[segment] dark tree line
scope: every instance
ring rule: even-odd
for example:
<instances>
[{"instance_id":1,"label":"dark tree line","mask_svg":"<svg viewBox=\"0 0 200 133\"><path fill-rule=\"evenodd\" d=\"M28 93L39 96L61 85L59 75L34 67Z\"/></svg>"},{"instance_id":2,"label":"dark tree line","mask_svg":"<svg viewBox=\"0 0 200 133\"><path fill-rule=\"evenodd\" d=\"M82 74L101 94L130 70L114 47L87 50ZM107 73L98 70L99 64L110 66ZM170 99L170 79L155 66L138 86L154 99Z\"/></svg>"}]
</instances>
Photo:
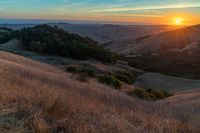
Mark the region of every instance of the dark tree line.
<instances>
[{"instance_id":1,"label":"dark tree line","mask_svg":"<svg viewBox=\"0 0 200 133\"><path fill-rule=\"evenodd\" d=\"M69 33L57 27L52 27L48 25L39 25L32 28L24 28L20 31L19 32L18 38L24 45L27 49L36 52L49 54L62 56L65 57L69 57L77 59L89 59L91 58L99 60L105 62L115 62L116 58L116 56L112 53L106 50L102 47L97 44L96 42L89 38L85 38L81 37L78 35Z\"/></svg>"},{"instance_id":2,"label":"dark tree line","mask_svg":"<svg viewBox=\"0 0 200 133\"><path fill-rule=\"evenodd\" d=\"M56 55L64 57L68 57L78 59L83 59L83 60L92 58L104 62L115 62L116 60L117 55L112 53L100 46L96 42L89 38L85 38L78 35L69 33L60 28L56 27L52 27L48 25L37 25L37 26L30 28L24 28L18 31L14 31L10 30L7 32L1 34L1 31L0 34L0 43L3 43L13 38L17 38L21 41L24 46L28 50L35 52L47 54Z\"/></svg>"},{"instance_id":3,"label":"dark tree line","mask_svg":"<svg viewBox=\"0 0 200 133\"><path fill-rule=\"evenodd\" d=\"M4 43L15 37L16 37L17 33L17 31L13 31L12 29L5 27L0 27L0 44Z\"/></svg>"}]
</instances>

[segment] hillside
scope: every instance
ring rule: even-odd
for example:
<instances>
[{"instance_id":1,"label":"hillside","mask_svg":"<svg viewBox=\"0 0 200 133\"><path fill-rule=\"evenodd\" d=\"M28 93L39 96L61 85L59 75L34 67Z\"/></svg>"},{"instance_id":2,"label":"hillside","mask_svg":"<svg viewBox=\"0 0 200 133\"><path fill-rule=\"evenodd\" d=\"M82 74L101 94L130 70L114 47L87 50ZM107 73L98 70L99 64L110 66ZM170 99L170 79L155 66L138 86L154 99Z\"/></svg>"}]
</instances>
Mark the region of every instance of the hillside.
<instances>
[{"instance_id":1,"label":"hillside","mask_svg":"<svg viewBox=\"0 0 200 133\"><path fill-rule=\"evenodd\" d=\"M39 132L74 132L78 133L95 132L122 132L126 133L139 132L172 132L176 133L183 132L189 132L194 133L199 132L199 121L197 116L199 115L198 97L194 96L199 94L198 90L186 92L177 92L177 95L163 101L153 102L148 102L131 97L130 97L119 91L107 86L98 83L94 80L90 80L89 82L83 82L75 81L69 74L58 68L41 63L16 55L1 51L0 54L0 99L1 103L0 110L0 121L8 121L6 122L0 123L0 131L7 132L18 132L22 133L34 131ZM184 102L180 103L180 98L184 98ZM178 115L176 110L181 110ZM196 98L191 101L191 97ZM192 108L188 108L189 103Z\"/></svg>"},{"instance_id":2,"label":"hillside","mask_svg":"<svg viewBox=\"0 0 200 133\"><path fill-rule=\"evenodd\" d=\"M57 132L87 133L90 132L124 133L141 132L162 132L171 133L188 132L195 133L200 132L199 106L200 98L200 81L174 77L155 73L147 73L150 71L162 72L171 75L180 76L180 72L184 72L185 76L192 76L199 71L198 64L190 61L188 56L177 55L177 53L165 52L160 56L147 55L133 58L129 58L113 63L113 59L114 55L96 44L93 40L69 33L57 27L51 27L47 25L41 25L30 28L25 28L18 31L8 31L9 40L0 45L0 50L8 51L16 54L0 51L0 133L17 132L21 133L34 132L50 133ZM138 43L144 39L152 38L152 35L147 37L137 38ZM180 63L172 63L170 66L171 61L175 61L181 59ZM142 68L142 70L133 67ZM198 74L194 75L198 78ZM92 58L97 60L90 60Z\"/></svg>"},{"instance_id":3,"label":"hillside","mask_svg":"<svg viewBox=\"0 0 200 133\"><path fill-rule=\"evenodd\" d=\"M25 49L25 50L39 53L53 55L72 58L85 60L88 59L94 59L99 60L105 62L115 62L116 58L114 54L106 50L102 47L97 44L96 42L89 38L85 38L81 37L80 36L75 34L71 34L57 27L53 27L46 25L37 25L37 26L30 28L24 28L18 31L12 31L8 33L0 38L0 41L5 42L12 39L17 38L18 42L19 40L19 45L21 45L21 48Z\"/></svg>"},{"instance_id":4,"label":"hillside","mask_svg":"<svg viewBox=\"0 0 200 133\"><path fill-rule=\"evenodd\" d=\"M126 54L134 53L135 54L142 54L152 52L154 53L157 52L164 50L164 49L170 51L170 50L175 51L179 51L190 50L196 48L200 40L199 38L200 30L200 25L196 25L194 26L182 28L167 32L164 32L156 35L143 37L135 39L125 41L121 42L116 42L117 46L116 46L113 44L112 43L109 47L108 45L107 48L115 52ZM120 43L122 45L123 43L123 49L115 49L115 47L120 47Z\"/></svg>"},{"instance_id":5,"label":"hillside","mask_svg":"<svg viewBox=\"0 0 200 133\"><path fill-rule=\"evenodd\" d=\"M167 51L168 49L163 50L162 53L158 54L146 54L141 56L131 57L125 58L129 61L129 65L142 69L146 71L151 72L162 73L168 75L179 77L194 79L200 79L200 64L199 59L200 55L199 48L195 48L195 49L187 51Z\"/></svg>"},{"instance_id":6,"label":"hillside","mask_svg":"<svg viewBox=\"0 0 200 133\"><path fill-rule=\"evenodd\" d=\"M123 48L119 46L114 46L113 44L106 46L109 50L121 53L125 55L124 59L128 61L131 66L150 72L160 73L171 76L194 79L200 79L200 68L199 70L200 64L199 60L200 54L200 40L199 36L200 32L200 24L195 26L187 27L168 32L165 32L157 35L144 37L136 39L133 43L126 41L131 44L125 45L121 45Z\"/></svg>"}]
</instances>

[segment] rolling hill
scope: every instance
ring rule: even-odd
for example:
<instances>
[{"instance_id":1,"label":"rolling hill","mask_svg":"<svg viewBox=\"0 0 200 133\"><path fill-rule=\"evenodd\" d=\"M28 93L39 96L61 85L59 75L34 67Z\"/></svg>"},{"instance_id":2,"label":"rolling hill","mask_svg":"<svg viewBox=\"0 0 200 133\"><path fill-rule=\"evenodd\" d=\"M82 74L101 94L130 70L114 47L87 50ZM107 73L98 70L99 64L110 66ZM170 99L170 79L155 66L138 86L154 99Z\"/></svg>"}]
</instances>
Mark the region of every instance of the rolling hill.
<instances>
[{"instance_id":1,"label":"rolling hill","mask_svg":"<svg viewBox=\"0 0 200 133\"><path fill-rule=\"evenodd\" d=\"M29 132L74 132L78 133L95 132L114 132L118 133L147 132L174 132L172 133L187 132L195 133L199 132L199 120L197 116L199 116L199 90L194 90L192 89L181 92L176 92L175 96L170 97L164 100L153 102L148 102L124 95L124 93L99 83L94 80L90 80L89 82L80 82L71 78L70 74L55 66L51 66L46 64L37 62L14 54L0 51L0 102L0 131L7 132L18 132L22 133Z\"/></svg>"},{"instance_id":2,"label":"rolling hill","mask_svg":"<svg viewBox=\"0 0 200 133\"><path fill-rule=\"evenodd\" d=\"M194 26L193 26L182 28L167 32L165 32L155 35L150 36L146 36L135 39L131 39L127 40L119 41L107 46L107 49L112 50L110 51L126 54L131 54L129 53L138 54L142 54L151 52L156 53L161 51L162 53L162 50L175 51L179 52L180 51L188 50L192 50L196 48L199 43L200 39L199 37L200 31L200 25L196 25ZM122 46L122 50L121 48Z\"/></svg>"},{"instance_id":3,"label":"rolling hill","mask_svg":"<svg viewBox=\"0 0 200 133\"><path fill-rule=\"evenodd\" d=\"M99 60L105 62L115 62L116 60L116 55L103 48L90 38L82 37L76 34L72 34L67 32L60 28L56 27L52 27L48 25L39 25L29 28L24 28L20 30L15 30L8 33L7 33L0 38L0 43L6 42L13 39L17 39L21 48L27 51L30 51L45 54L53 55L72 58L85 60L88 59L94 59Z\"/></svg>"},{"instance_id":4,"label":"rolling hill","mask_svg":"<svg viewBox=\"0 0 200 133\"><path fill-rule=\"evenodd\" d=\"M141 60L137 57L134 61L143 61L140 65L133 63L133 67L129 66L127 61L123 60L113 63L112 61L100 60L108 55L112 54L96 44L96 42L88 38L84 38L74 34L69 33L57 27L53 27L46 25L33 26L35 27L24 28L11 34L11 40L0 45L0 127L0 133L17 132L21 133L34 132L50 133L57 132L87 133L89 132L102 133L100 132L113 133L152 132L181 133L196 133L200 132L199 106L200 98L200 81L163 75L156 73L148 73L146 70L150 70L147 66L152 67L160 72L161 63L156 59L157 64L151 64L154 59L150 56ZM143 99L137 96L143 94L148 98L153 96L152 90L157 95L163 97L154 101L151 99ZM135 38L136 42L140 43L144 41L153 39L157 35ZM76 51L81 52L85 57L85 51L90 54L86 54L87 59L81 60L77 60ZM145 89L150 92L141 92L135 96L131 94L139 89ZM168 91L174 94L163 98L164 92ZM165 55L167 60L163 63L170 63L172 59ZM138 65L146 71L133 68ZM62 51L71 53L69 55L63 55ZM174 62L176 69L183 71L186 68L179 69ZM162 68L165 68L170 65L163 64ZM90 60L91 57L98 60ZM163 92L159 93L160 88ZM158 35L167 34L168 32ZM98 78L101 77L101 82ZM187 58L180 58L184 60Z\"/></svg>"}]
</instances>

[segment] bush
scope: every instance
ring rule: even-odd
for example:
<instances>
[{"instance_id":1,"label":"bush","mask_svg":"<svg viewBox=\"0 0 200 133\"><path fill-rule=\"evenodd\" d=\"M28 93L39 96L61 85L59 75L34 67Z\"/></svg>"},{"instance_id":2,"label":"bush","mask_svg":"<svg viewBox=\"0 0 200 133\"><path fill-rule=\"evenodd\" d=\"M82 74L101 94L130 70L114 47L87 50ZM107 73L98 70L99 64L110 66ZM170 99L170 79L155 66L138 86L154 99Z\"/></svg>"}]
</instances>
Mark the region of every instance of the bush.
<instances>
[{"instance_id":1,"label":"bush","mask_svg":"<svg viewBox=\"0 0 200 133\"><path fill-rule=\"evenodd\" d=\"M83 72L86 76L87 74L87 77L95 77L96 75L95 76L95 71L91 68L81 68L83 67L79 68L81 67L70 66L66 68L66 72L72 73L75 74L83 74Z\"/></svg>"},{"instance_id":2,"label":"bush","mask_svg":"<svg viewBox=\"0 0 200 133\"><path fill-rule=\"evenodd\" d=\"M121 75L117 74L119 75L114 76L121 81L125 82L129 84L133 83L130 78L131 77L129 77L126 75Z\"/></svg>"},{"instance_id":3,"label":"bush","mask_svg":"<svg viewBox=\"0 0 200 133\"><path fill-rule=\"evenodd\" d=\"M118 79L123 82L127 83L128 84L133 84L137 77L138 77L139 73L135 72L130 72L122 71L118 71L113 74L113 75Z\"/></svg>"},{"instance_id":4,"label":"bush","mask_svg":"<svg viewBox=\"0 0 200 133\"><path fill-rule=\"evenodd\" d=\"M85 73L90 77L95 77L96 75L95 76L95 71L91 68L84 68L80 71L84 73Z\"/></svg>"},{"instance_id":5,"label":"bush","mask_svg":"<svg viewBox=\"0 0 200 133\"><path fill-rule=\"evenodd\" d=\"M72 66L70 66L66 68L66 72L73 73L79 73L80 71L80 69L76 67Z\"/></svg>"},{"instance_id":6,"label":"bush","mask_svg":"<svg viewBox=\"0 0 200 133\"><path fill-rule=\"evenodd\" d=\"M113 85L111 86L115 87L115 89L121 89L121 83L118 79L113 76L107 75L102 75L98 77L98 81L105 84L109 85Z\"/></svg>"},{"instance_id":7,"label":"bush","mask_svg":"<svg viewBox=\"0 0 200 133\"><path fill-rule=\"evenodd\" d=\"M133 95L145 100L153 100L153 101L166 98L170 96L173 96L173 94L165 91L163 90L154 90L150 88L145 88L147 89L143 88L137 88L139 89L135 89L132 91L128 92L128 95Z\"/></svg>"}]
</instances>

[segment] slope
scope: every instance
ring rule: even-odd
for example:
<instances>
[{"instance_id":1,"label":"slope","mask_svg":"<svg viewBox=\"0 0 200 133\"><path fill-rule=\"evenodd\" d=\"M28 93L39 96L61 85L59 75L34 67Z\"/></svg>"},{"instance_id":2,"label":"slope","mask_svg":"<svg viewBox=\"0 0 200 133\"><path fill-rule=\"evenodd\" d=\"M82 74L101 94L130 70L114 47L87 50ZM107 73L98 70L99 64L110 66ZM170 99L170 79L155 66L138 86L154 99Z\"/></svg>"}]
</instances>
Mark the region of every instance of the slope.
<instances>
[{"instance_id":1,"label":"slope","mask_svg":"<svg viewBox=\"0 0 200 133\"><path fill-rule=\"evenodd\" d=\"M138 100L134 98L129 97L122 93L109 87L100 84L93 80L85 83L74 80L70 78L70 74L66 73L61 70L49 65L41 63L16 55L0 51L0 97L1 105L7 105L17 103L17 115L14 115L15 119L13 120L17 121L18 125L11 121L7 126L11 128L5 128L4 123L0 123L0 131L5 131L9 132L9 130L15 132L20 128L22 132L27 132L28 129L38 132L59 132L57 131L82 133L87 132L122 132L126 133L139 132L172 132L176 133L181 132L199 132L199 123L193 116L199 113L199 111L190 113L190 108L185 111L183 109L178 115L176 110L173 110L180 107L176 105L170 106L165 106L170 104L160 101L163 104L160 104ZM1 122L6 118L13 118L12 112L9 117L1 116L0 117ZM187 112L187 121L184 119ZM197 105L195 109L199 109ZM167 109L166 107L171 107Z\"/></svg>"},{"instance_id":2,"label":"slope","mask_svg":"<svg viewBox=\"0 0 200 133\"><path fill-rule=\"evenodd\" d=\"M144 38L138 38L141 40L135 39L129 40L129 42L118 42L118 45L124 43L123 49L120 52L120 49L115 50L115 49L112 50L112 47L118 47L113 45L107 47L107 48L115 52L126 54L132 53L137 54L142 54L152 52L158 52L161 50L172 50L174 51L189 50L197 47L195 46L198 45L200 40L199 36L200 32L200 25L196 25L194 26L193 26L182 28L167 32L164 32L156 35L143 37Z\"/></svg>"}]
</instances>

